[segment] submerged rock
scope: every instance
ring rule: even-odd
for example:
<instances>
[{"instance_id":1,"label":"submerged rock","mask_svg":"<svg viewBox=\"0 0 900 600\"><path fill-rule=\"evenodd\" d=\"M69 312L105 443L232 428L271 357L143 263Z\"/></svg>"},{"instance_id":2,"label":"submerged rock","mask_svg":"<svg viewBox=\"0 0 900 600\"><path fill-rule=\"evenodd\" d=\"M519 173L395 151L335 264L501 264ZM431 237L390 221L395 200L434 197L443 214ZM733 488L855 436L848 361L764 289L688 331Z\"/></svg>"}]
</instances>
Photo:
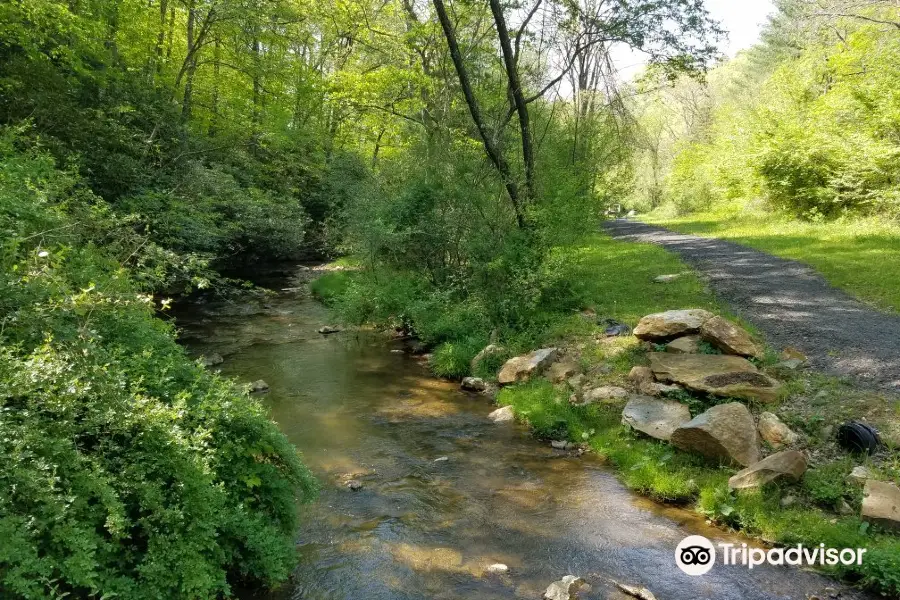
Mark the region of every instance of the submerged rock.
<instances>
[{"instance_id":1,"label":"submerged rock","mask_svg":"<svg viewBox=\"0 0 900 600\"><path fill-rule=\"evenodd\" d=\"M224 358L220 354L216 353L212 353L212 354L201 356L200 359L202 365L207 368L221 364L224 362Z\"/></svg>"},{"instance_id":2,"label":"submerged rock","mask_svg":"<svg viewBox=\"0 0 900 600\"><path fill-rule=\"evenodd\" d=\"M488 383L482 379L477 377L464 377L460 386L462 390L482 393L488 389Z\"/></svg>"},{"instance_id":3,"label":"submerged rock","mask_svg":"<svg viewBox=\"0 0 900 600\"><path fill-rule=\"evenodd\" d=\"M758 426L758 430L762 439L769 443L774 448L779 448L792 445L799 441L799 436L786 425L774 414L770 412L763 412L759 417Z\"/></svg>"},{"instance_id":4,"label":"submerged rock","mask_svg":"<svg viewBox=\"0 0 900 600\"><path fill-rule=\"evenodd\" d=\"M700 329L701 338L726 354L751 357L760 357L763 353L762 347L755 343L747 331L731 322L719 316L714 316L705 322Z\"/></svg>"},{"instance_id":5,"label":"submerged rock","mask_svg":"<svg viewBox=\"0 0 900 600\"><path fill-rule=\"evenodd\" d=\"M673 338L678 336L698 333L705 322L715 315L703 309L686 309L684 310L674 310L648 315L642 318L634 330L634 335L640 339L650 341L659 341Z\"/></svg>"},{"instance_id":6,"label":"submerged rock","mask_svg":"<svg viewBox=\"0 0 900 600\"><path fill-rule=\"evenodd\" d=\"M779 479L786 479L792 481L798 481L803 475L807 468L807 461L803 453L793 450L787 450L769 456L732 476L728 483L730 489L742 489L760 486Z\"/></svg>"},{"instance_id":7,"label":"submerged rock","mask_svg":"<svg viewBox=\"0 0 900 600\"><path fill-rule=\"evenodd\" d=\"M649 354L651 369L656 379L669 383L678 383L690 389L720 396L767 402L776 400L781 389L780 383L758 371L754 365L744 358L733 356L700 354L694 355L661 353L655 352Z\"/></svg>"},{"instance_id":8,"label":"submerged rock","mask_svg":"<svg viewBox=\"0 0 900 600\"><path fill-rule=\"evenodd\" d=\"M710 458L728 460L746 467L759 462L759 449L756 425L747 407L740 403L735 402L712 407L673 432L670 440L672 444L683 450L696 452Z\"/></svg>"},{"instance_id":9,"label":"submerged rock","mask_svg":"<svg viewBox=\"0 0 900 600\"><path fill-rule=\"evenodd\" d=\"M615 585L623 592L640 600L657 600L654 594L644 586L633 586L616 582Z\"/></svg>"},{"instance_id":10,"label":"submerged rock","mask_svg":"<svg viewBox=\"0 0 900 600\"><path fill-rule=\"evenodd\" d=\"M515 414L512 406L506 406L493 411L487 416L495 423L501 423L514 421L515 417Z\"/></svg>"},{"instance_id":11,"label":"submerged rock","mask_svg":"<svg viewBox=\"0 0 900 600\"><path fill-rule=\"evenodd\" d=\"M551 584L543 594L543 600L574 600L576 593L585 585L585 581L579 577L571 575L567 575L560 580Z\"/></svg>"},{"instance_id":12,"label":"submerged rock","mask_svg":"<svg viewBox=\"0 0 900 600\"><path fill-rule=\"evenodd\" d=\"M690 412L687 406L673 400L666 400L645 396L633 396L626 405L622 415L622 423L651 437L662 440L668 441L675 430L691 420Z\"/></svg>"},{"instance_id":13,"label":"submerged rock","mask_svg":"<svg viewBox=\"0 0 900 600\"><path fill-rule=\"evenodd\" d=\"M498 384L504 385L526 381L532 377L539 375L556 359L557 353L557 348L544 348L532 352L526 355L513 358L506 362L498 375Z\"/></svg>"},{"instance_id":14,"label":"submerged rock","mask_svg":"<svg viewBox=\"0 0 900 600\"><path fill-rule=\"evenodd\" d=\"M269 386L264 380L260 379L255 381L250 384L250 393L261 393L269 391Z\"/></svg>"},{"instance_id":15,"label":"submerged rock","mask_svg":"<svg viewBox=\"0 0 900 600\"><path fill-rule=\"evenodd\" d=\"M507 565L500 563L497 563L490 565L486 568L486 572L490 574L505 574L509 572L509 568Z\"/></svg>"}]
</instances>

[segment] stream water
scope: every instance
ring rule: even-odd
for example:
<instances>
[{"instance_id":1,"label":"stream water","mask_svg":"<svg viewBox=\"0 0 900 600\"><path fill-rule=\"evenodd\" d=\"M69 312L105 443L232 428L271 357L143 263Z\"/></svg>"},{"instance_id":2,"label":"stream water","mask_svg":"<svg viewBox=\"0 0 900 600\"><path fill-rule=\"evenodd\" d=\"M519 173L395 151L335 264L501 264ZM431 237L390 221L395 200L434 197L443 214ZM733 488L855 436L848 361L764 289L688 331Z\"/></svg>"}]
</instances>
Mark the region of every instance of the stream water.
<instances>
[{"instance_id":1,"label":"stream water","mask_svg":"<svg viewBox=\"0 0 900 600\"><path fill-rule=\"evenodd\" d=\"M279 590L241 594L244 598L337 600L428 599L539 599L548 584L569 573L584 577L593 587L582 599L626 598L612 582L646 586L660 600L866 598L812 572L782 567L715 566L709 574L695 578L682 573L674 563L674 548L686 535L699 534L715 540L745 541L708 526L690 512L657 505L627 492L610 470L588 454L576 459L534 440L521 425L494 425L486 417L493 408L487 399L459 392L456 384L433 379L421 363L407 355L392 352L386 337L345 332L325 337L315 331L328 321L328 310L309 298L301 280L268 281L269 286L293 289L259 301L190 307L177 315L184 343L194 352L223 354L222 373L244 381L264 379L272 389L260 399L323 483L319 501L302 508L302 523L297 539L300 563L289 584ZM509 565L506 575L486 574L486 568L495 562ZM357 492L349 489L345 482L352 477L363 484Z\"/></svg>"}]
</instances>

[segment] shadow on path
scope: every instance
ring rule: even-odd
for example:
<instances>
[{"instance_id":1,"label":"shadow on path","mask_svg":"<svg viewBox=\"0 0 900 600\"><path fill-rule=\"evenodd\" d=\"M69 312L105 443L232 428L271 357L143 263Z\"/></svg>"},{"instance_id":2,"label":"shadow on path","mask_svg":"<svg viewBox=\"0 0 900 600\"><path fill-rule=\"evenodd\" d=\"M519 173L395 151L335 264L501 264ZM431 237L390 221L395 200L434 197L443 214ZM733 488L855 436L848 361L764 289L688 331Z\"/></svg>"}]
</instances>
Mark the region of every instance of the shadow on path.
<instances>
[{"instance_id":1,"label":"shadow on path","mask_svg":"<svg viewBox=\"0 0 900 600\"><path fill-rule=\"evenodd\" d=\"M884 313L869 307L830 285L815 271L802 263L777 257L731 242L676 233L664 228L628 220L620 219L605 222L603 227L613 238L658 244L676 253L705 276L714 292L739 315L756 325L776 349L794 345L808 355L811 365L834 374L851 377L862 383L893 391L900 391L900 316Z\"/></svg>"}]
</instances>

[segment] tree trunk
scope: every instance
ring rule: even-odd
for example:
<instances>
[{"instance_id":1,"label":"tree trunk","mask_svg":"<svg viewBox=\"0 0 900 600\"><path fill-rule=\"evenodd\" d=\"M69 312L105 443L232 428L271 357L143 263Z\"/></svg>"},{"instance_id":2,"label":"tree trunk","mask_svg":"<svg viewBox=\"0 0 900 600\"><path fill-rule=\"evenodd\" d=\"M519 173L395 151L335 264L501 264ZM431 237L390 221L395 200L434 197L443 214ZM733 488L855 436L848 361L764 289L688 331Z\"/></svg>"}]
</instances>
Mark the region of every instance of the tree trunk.
<instances>
[{"instance_id":1,"label":"tree trunk","mask_svg":"<svg viewBox=\"0 0 900 600\"><path fill-rule=\"evenodd\" d=\"M156 73L159 74L162 69L164 48L166 36L166 25L168 9L168 0L160 0L159 25L159 30L157 34L156 50Z\"/></svg>"},{"instance_id":2,"label":"tree trunk","mask_svg":"<svg viewBox=\"0 0 900 600\"><path fill-rule=\"evenodd\" d=\"M193 86L194 73L196 68L194 31L196 19L196 13L195 4L192 0L189 6L187 25L187 55L185 59L185 64L181 72L186 77L185 82L182 105L182 118L185 122L190 118Z\"/></svg>"},{"instance_id":3,"label":"tree trunk","mask_svg":"<svg viewBox=\"0 0 900 600\"><path fill-rule=\"evenodd\" d=\"M212 111L211 122L209 130L210 137L215 137L218 132L219 108L219 82L220 72L221 50L221 43L220 39L217 35L214 40L214 59L213 63L214 72L212 98Z\"/></svg>"},{"instance_id":4,"label":"tree trunk","mask_svg":"<svg viewBox=\"0 0 900 600\"><path fill-rule=\"evenodd\" d=\"M432 0L448 45L449 52L457 74L470 114L477 129L488 157L500 175L514 209L517 222L520 228L525 228L525 219L521 208L519 191L508 164L487 130L471 85L453 27L449 19L443 0Z\"/></svg>"},{"instance_id":5,"label":"tree trunk","mask_svg":"<svg viewBox=\"0 0 900 600\"><path fill-rule=\"evenodd\" d=\"M531 200L534 196L535 173L533 143L529 114L526 102L522 91L521 84L516 65L516 57L514 53L502 9L499 0L489 0L499 38L503 60L508 80L508 89L512 97L519 120L522 148L522 155L525 168L525 202Z\"/></svg>"}]
</instances>

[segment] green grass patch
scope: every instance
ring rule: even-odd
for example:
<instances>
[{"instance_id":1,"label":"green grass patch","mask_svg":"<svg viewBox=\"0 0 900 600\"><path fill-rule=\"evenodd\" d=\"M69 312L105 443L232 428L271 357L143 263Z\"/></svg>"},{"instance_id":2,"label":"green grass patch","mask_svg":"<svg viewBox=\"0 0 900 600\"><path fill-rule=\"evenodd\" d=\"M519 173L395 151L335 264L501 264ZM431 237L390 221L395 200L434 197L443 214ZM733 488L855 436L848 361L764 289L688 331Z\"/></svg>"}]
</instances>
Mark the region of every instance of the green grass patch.
<instances>
[{"instance_id":1,"label":"green grass patch","mask_svg":"<svg viewBox=\"0 0 900 600\"><path fill-rule=\"evenodd\" d=\"M774 213L750 210L738 205L726 205L714 211L675 217L663 215L650 215L645 220L684 233L732 240L777 256L798 260L815 268L832 284L877 307L900 313L900 223L876 218L814 222L802 221Z\"/></svg>"},{"instance_id":2,"label":"green grass patch","mask_svg":"<svg viewBox=\"0 0 900 600\"><path fill-rule=\"evenodd\" d=\"M328 306L332 306L348 290L350 273L342 271L332 271L326 273L312 281L310 284L310 289L313 295L320 301Z\"/></svg>"}]
</instances>

